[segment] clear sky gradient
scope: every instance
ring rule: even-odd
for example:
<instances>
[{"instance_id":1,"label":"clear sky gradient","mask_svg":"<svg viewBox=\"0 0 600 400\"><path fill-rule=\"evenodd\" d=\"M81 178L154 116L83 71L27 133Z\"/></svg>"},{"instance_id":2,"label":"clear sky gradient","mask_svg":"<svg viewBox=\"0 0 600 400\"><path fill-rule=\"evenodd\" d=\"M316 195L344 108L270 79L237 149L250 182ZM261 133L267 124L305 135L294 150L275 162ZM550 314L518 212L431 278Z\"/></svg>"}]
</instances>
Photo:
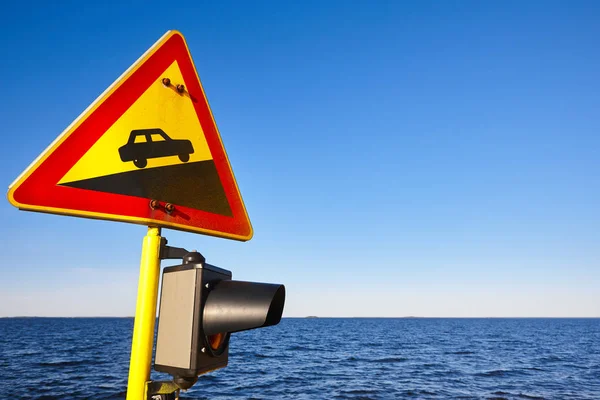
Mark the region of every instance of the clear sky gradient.
<instances>
[{"instance_id":1,"label":"clear sky gradient","mask_svg":"<svg viewBox=\"0 0 600 400\"><path fill-rule=\"evenodd\" d=\"M171 245L200 250L210 263L232 270L235 279L285 283L288 293L284 316L529 316L600 317L600 17L599 1L557 2L553 1L459 2L431 1L173 2L112 1L100 2L39 2L4 3L0 45L2 139L0 181L7 187L96 97L170 28L184 33L221 133L256 233L247 244L164 229ZM27 315L60 316L131 316L134 312L143 226L18 211L5 200L0 203L2 250L0 254L0 316Z\"/></svg>"}]
</instances>

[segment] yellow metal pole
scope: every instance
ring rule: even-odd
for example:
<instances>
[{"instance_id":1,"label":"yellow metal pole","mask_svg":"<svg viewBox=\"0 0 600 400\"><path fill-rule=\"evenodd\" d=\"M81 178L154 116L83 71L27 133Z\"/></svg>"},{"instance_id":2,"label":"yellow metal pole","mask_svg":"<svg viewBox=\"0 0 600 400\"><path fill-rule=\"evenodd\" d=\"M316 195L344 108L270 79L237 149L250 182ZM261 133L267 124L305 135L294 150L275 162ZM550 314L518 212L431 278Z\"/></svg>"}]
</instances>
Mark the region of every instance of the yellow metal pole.
<instances>
[{"instance_id":1,"label":"yellow metal pole","mask_svg":"<svg viewBox=\"0 0 600 400\"><path fill-rule=\"evenodd\" d=\"M132 340L130 366L128 379L127 400L144 400L146 382L150 380L150 373L154 338L160 269L160 252L161 232L160 228L150 227L143 241L138 288L136 309Z\"/></svg>"}]
</instances>

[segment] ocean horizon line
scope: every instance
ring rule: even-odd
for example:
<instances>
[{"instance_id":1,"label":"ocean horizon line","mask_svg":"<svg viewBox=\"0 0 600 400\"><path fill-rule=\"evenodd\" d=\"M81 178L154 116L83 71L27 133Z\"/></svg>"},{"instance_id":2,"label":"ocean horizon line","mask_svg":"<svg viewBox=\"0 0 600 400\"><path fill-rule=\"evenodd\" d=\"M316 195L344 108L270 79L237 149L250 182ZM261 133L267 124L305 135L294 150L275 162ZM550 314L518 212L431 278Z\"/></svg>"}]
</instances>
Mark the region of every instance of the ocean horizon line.
<instances>
[{"instance_id":1,"label":"ocean horizon line","mask_svg":"<svg viewBox=\"0 0 600 400\"><path fill-rule=\"evenodd\" d=\"M282 317L282 319L600 319L600 316L318 316L310 315L308 316L294 316ZM0 316L0 319L133 319L135 316L84 316L39 316L37 315L33 316L23 315L21 316Z\"/></svg>"}]
</instances>

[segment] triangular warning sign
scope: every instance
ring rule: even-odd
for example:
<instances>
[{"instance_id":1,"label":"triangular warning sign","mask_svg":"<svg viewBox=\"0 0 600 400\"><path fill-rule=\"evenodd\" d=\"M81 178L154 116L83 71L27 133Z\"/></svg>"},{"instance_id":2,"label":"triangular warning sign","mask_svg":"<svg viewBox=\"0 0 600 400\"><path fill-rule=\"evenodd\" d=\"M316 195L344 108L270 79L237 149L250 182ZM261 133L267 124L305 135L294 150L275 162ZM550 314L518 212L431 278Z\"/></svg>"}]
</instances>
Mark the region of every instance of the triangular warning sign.
<instances>
[{"instance_id":1,"label":"triangular warning sign","mask_svg":"<svg viewBox=\"0 0 600 400\"><path fill-rule=\"evenodd\" d=\"M18 209L158 226L244 241L252 239L253 231L230 164L184 37L178 31L169 31L119 78L51 144L49 148L9 187L8 200Z\"/></svg>"}]
</instances>

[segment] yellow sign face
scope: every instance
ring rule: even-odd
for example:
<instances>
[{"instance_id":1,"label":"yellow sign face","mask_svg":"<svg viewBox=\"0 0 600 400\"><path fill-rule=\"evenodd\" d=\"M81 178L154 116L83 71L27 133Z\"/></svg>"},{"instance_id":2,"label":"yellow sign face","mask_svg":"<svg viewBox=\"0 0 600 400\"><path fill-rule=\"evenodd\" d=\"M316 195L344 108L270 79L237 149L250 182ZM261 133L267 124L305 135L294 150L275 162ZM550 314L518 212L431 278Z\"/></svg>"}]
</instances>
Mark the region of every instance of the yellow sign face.
<instances>
[{"instance_id":1,"label":"yellow sign face","mask_svg":"<svg viewBox=\"0 0 600 400\"><path fill-rule=\"evenodd\" d=\"M125 162L119 157L119 152L115 151L128 143L132 131L138 131L160 129L172 140L191 140L193 151L186 162L192 162L212 160L212 156L194 108L191 101L181 101L181 95L174 89L167 89L159 79L149 87L140 97L105 133L67 173L58 183L63 184L120 173L134 171L140 169L132 162ZM145 168L153 168L179 164L182 162L176 154L164 157L147 158ZM176 61L161 75L169 77L174 82L184 82L181 73ZM168 140L160 134L155 133L150 135L152 142L158 145ZM146 134L135 135L134 143L142 143L147 142Z\"/></svg>"}]
</instances>

